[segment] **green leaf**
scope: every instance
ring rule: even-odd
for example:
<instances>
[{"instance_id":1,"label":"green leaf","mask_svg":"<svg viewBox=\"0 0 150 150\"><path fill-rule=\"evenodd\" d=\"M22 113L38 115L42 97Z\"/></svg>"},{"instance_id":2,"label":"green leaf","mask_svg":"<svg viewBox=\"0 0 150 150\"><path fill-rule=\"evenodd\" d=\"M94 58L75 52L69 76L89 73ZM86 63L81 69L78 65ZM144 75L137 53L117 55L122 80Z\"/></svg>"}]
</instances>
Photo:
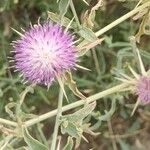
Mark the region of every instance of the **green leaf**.
<instances>
[{"instance_id":1,"label":"green leaf","mask_svg":"<svg viewBox=\"0 0 150 150\"><path fill-rule=\"evenodd\" d=\"M87 42L84 41L80 43L77 47L78 51L77 56L80 57L84 55L86 54L84 53L86 53L92 48L93 48L99 44L101 44L101 42L105 39L103 38L99 39L98 39L93 42L89 42L85 41Z\"/></svg>"},{"instance_id":2,"label":"green leaf","mask_svg":"<svg viewBox=\"0 0 150 150\"><path fill-rule=\"evenodd\" d=\"M69 136L67 140L67 142L64 148L62 149L65 150L72 150L73 148L73 141L72 137Z\"/></svg>"},{"instance_id":3,"label":"green leaf","mask_svg":"<svg viewBox=\"0 0 150 150\"><path fill-rule=\"evenodd\" d=\"M116 109L116 101L117 100L113 99L112 98L111 109L108 111L105 110L105 114L99 117L99 120L104 121L108 121L106 120L110 119L111 115L112 116Z\"/></svg>"},{"instance_id":4,"label":"green leaf","mask_svg":"<svg viewBox=\"0 0 150 150\"><path fill-rule=\"evenodd\" d=\"M94 32L90 29L86 27L81 26L83 27L79 30L79 33L82 37L88 41L93 42L96 40L97 40L97 38Z\"/></svg>"},{"instance_id":5,"label":"green leaf","mask_svg":"<svg viewBox=\"0 0 150 150\"><path fill-rule=\"evenodd\" d=\"M65 78L67 82L66 82L73 93L77 96L82 99L85 99L86 98L78 89L75 81L73 80L71 72L67 71L65 74Z\"/></svg>"},{"instance_id":6,"label":"green leaf","mask_svg":"<svg viewBox=\"0 0 150 150\"><path fill-rule=\"evenodd\" d=\"M121 139L118 139L118 143L120 146L121 150L126 150L129 149L127 150L131 149L131 146L125 141Z\"/></svg>"},{"instance_id":7,"label":"green leaf","mask_svg":"<svg viewBox=\"0 0 150 150\"><path fill-rule=\"evenodd\" d=\"M150 35L150 27L149 23L150 17L149 18L150 14L149 16L150 12L150 11L147 11L147 14L144 16L142 21L140 25L138 33L135 35L136 39L136 40L139 44L141 36L145 34L148 35Z\"/></svg>"},{"instance_id":8,"label":"green leaf","mask_svg":"<svg viewBox=\"0 0 150 150\"><path fill-rule=\"evenodd\" d=\"M60 0L59 5L59 11L61 18L67 13L68 8L70 1L71 0Z\"/></svg>"},{"instance_id":9,"label":"green leaf","mask_svg":"<svg viewBox=\"0 0 150 150\"><path fill-rule=\"evenodd\" d=\"M86 14L85 19L84 25L85 23L88 27L92 28L94 26L95 22L96 10L98 10L102 5L102 0L100 0L96 2L98 3L94 5L96 6L94 6L89 10L87 11L90 13L84 13Z\"/></svg>"},{"instance_id":10,"label":"green leaf","mask_svg":"<svg viewBox=\"0 0 150 150\"><path fill-rule=\"evenodd\" d=\"M81 137L83 130L82 130L80 125L78 124L72 123L74 122L63 121L61 125L61 130L62 134L65 134L66 133L72 137L75 137L76 139Z\"/></svg>"},{"instance_id":11,"label":"green leaf","mask_svg":"<svg viewBox=\"0 0 150 150\"><path fill-rule=\"evenodd\" d=\"M48 150L48 148L37 140L32 137L29 133L27 129L25 127L24 133L23 131L23 136L25 141L29 147L30 150Z\"/></svg>"},{"instance_id":12,"label":"green leaf","mask_svg":"<svg viewBox=\"0 0 150 150\"><path fill-rule=\"evenodd\" d=\"M85 105L83 108L76 112L72 114L66 115L61 118L61 130L62 134L68 133L67 134L70 136L76 138L76 142L79 143L80 143L81 139L81 137L83 138L82 134L84 131L84 127L86 126L81 123L83 123L83 119L89 115L94 109L96 105L96 102L92 102L94 103L86 104Z\"/></svg>"},{"instance_id":13,"label":"green leaf","mask_svg":"<svg viewBox=\"0 0 150 150\"><path fill-rule=\"evenodd\" d=\"M17 103L13 102L8 103L5 107L6 114L7 112L11 118L15 119L16 117L12 109L13 109L17 107Z\"/></svg>"},{"instance_id":14,"label":"green leaf","mask_svg":"<svg viewBox=\"0 0 150 150\"><path fill-rule=\"evenodd\" d=\"M81 109L76 112L72 114L66 115L65 115L61 118L64 118L69 121L71 122L75 122L76 123L81 121L91 113L94 109L96 105L96 102L92 102L94 103L87 104Z\"/></svg>"},{"instance_id":15,"label":"green leaf","mask_svg":"<svg viewBox=\"0 0 150 150\"><path fill-rule=\"evenodd\" d=\"M49 12L48 10L47 14L48 12L48 18L49 18L53 21L57 23L60 23L60 20L61 22L61 25L67 27L71 20L66 17L63 17L63 20L61 21L60 16L61 15L55 14L57 13ZM77 29L77 26L75 22L72 22L70 26L69 27L69 28L76 29Z\"/></svg>"},{"instance_id":16,"label":"green leaf","mask_svg":"<svg viewBox=\"0 0 150 150\"><path fill-rule=\"evenodd\" d=\"M34 88L32 88L36 85L29 85L31 86L27 86L24 91L20 94L20 102L23 102L26 96L29 92L32 94L34 93Z\"/></svg>"}]
</instances>

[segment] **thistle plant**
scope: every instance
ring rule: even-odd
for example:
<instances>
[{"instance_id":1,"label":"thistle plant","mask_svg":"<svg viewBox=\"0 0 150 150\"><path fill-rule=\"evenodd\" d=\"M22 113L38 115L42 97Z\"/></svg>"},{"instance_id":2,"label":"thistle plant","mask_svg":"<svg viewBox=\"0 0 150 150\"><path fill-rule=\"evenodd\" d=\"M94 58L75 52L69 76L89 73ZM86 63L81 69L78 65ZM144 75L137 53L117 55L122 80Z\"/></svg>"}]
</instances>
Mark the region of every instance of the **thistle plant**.
<instances>
[{"instance_id":1,"label":"thistle plant","mask_svg":"<svg viewBox=\"0 0 150 150\"><path fill-rule=\"evenodd\" d=\"M130 37L131 43L135 57L136 59L137 57L137 63L139 66L138 68L140 72L140 74L139 74L133 70L133 69L130 65L129 68L130 70L133 76L134 77L131 77L126 74L121 73L120 75L124 78L117 78L123 82L125 82L129 83L130 87L126 89L130 89L134 94L138 96L138 98L137 103L136 103L132 113L132 116L136 108L139 103L143 104L147 104L150 103L149 96L149 78L150 80L149 73L145 71L147 70L145 68L142 60L138 49L136 45L135 37L131 37L131 39Z\"/></svg>"},{"instance_id":2,"label":"thistle plant","mask_svg":"<svg viewBox=\"0 0 150 150\"><path fill-rule=\"evenodd\" d=\"M12 38L11 51L8 57L9 61L9 70L5 74L5 65L0 71L0 80L3 82L0 85L0 97L9 99L8 104L3 105L5 114L0 119L2 135L0 137L0 150L8 149L56 150L72 150L77 148L82 149L104 149L104 147L115 150L137 148L140 144L143 149L147 147L137 137L135 137L135 145L131 139L124 140L123 138L128 138L138 134L146 134L149 127L150 80L149 67L149 52L141 49L150 49L146 42L143 48L141 42L143 34L149 36L149 13L150 2L146 0L144 1L139 0L134 4L129 1L121 2L115 1L120 5L130 11L129 12L110 23L108 18L102 18L103 13L108 17L106 10L110 13L109 10L109 3L103 0L99 0L92 5L92 1L83 0L78 3L71 0L58 0L50 3L46 3L44 16L41 12L41 16L37 15L37 18L43 17L36 22L29 25L30 20L26 20L25 29L11 26L12 30L8 31L7 24L5 26L5 35L8 36L7 32L11 32L17 36ZM15 8L20 3L26 7L26 2L22 2L14 1L11 7ZM131 22L136 21L142 23L138 25L134 23L128 24L130 18L132 18ZM96 18L100 17L105 26L101 29L101 22ZM5 6L0 11L4 12L8 9L13 9ZM80 11L80 3L85 7L84 11ZM102 147L97 143L97 139L100 139ZM86 148L81 148L84 141L86 144ZM56 116L54 124L51 118ZM34 0L33 4L38 7ZM57 7L59 13L55 12ZM127 119L131 121L126 124ZM130 2L133 11L129 6ZM121 4L128 4L125 7ZM132 33L129 31L130 25ZM91 143L95 140L95 145ZM42 99L41 104L38 102Z\"/></svg>"}]
</instances>

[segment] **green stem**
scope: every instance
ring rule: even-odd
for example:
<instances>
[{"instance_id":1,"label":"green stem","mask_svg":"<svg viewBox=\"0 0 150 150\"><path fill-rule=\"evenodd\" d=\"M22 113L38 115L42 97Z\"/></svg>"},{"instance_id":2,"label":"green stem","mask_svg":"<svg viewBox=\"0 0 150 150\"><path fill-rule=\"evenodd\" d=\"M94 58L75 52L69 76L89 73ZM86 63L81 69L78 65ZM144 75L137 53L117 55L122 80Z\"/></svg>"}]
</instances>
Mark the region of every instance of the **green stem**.
<instances>
[{"instance_id":1,"label":"green stem","mask_svg":"<svg viewBox=\"0 0 150 150\"><path fill-rule=\"evenodd\" d=\"M51 150L55 150L56 149L56 145L58 132L59 127L60 123L60 118L62 114L62 110L63 98L63 91L61 87L60 89L58 101L57 115L56 118L54 130L52 141L51 148Z\"/></svg>"},{"instance_id":2,"label":"green stem","mask_svg":"<svg viewBox=\"0 0 150 150\"><path fill-rule=\"evenodd\" d=\"M2 150L6 149L6 147L11 140L12 140L13 136L12 135L7 137L6 137L4 141L6 142L2 145L0 145L1 146L0 150Z\"/></svg>"},{"instance_id":3,"label":"green stem","mask_svg":"<svg viewBox=\"0 0 150 150\"><path fill-rule=\"evenodd\" d=\"M120 90L122 90L130 85L128 84L130 83L123 83L119 85L118 85L106 90L93 95L83 100L80 100L76 102L69 104L63 107L62 108L62 112L69 111L67 110L73 109L80 106L85 104L85 102L90 103L97 100L101 100L99 99L102 98L111 94L118 92L123 92ZM25 126L27 126L27 127L35 124L44 120L52 117L56 115L58 111L57 109L54 110L49 112L37 117L33 119L31 119L25 122Z\"/></svg>"},{"instance_id":4,"label":"green stem","mask_svg":"<svg viewBox=\"0 0 150 150\"><path fill-rule=\"evenodd\" d=\"M77 23L79 28L81 27L78 17L76 11L74 7L73 1L71 0L70 1L70 6L73 14Z\"/></svg>"},{"instance_id":5,"label":"green stem","mask_svg":"<svg viewBox=\"0 0 150 150\"><path fill-rule=\"evenodd\" d=\"M137 13L141 11L144 11L142 10L146 8L146 7L150 6L150 1L148 2L147 2L142 5L138 7L137 7L128 13L118 19L106 26L95 33L95 34L97 37L103 34L108 31L122 22L131 17Z\"/></svg>"},{"instance_id":6,"label":"green stem","mask_svg":"<svg viewBox=\"0 0 150 150\"><path fill-rule=\"evenodd\" d=\"M17 127L18 126L16 122L8 120L1 118L0 119L0 123L3 124L12 126Z\"/></svg>"},{"instance_id":7,"label":"green stem","mask_svg":"<svg viewBox=\"0 0 150 150\"><path fill-rule=\"evenodd\" d=\"M123 83L119 85L118 85L106 90L93 95L89 97L84 100L81 100L67 105L63 107L62 108L62 112L69 111L67 110L73 109L80 106L85 104L85 102L89 103L94 101L99 100L104 97L114 93L117 92L123 92L120 90L122 90L130 85L127 83ZM28 127L45 120L54 116L58 113L58 109L54 109L56 110L53 110L49 112L32 119L29 120L24 123L26 127ZM0 123L12 126L17 127L17 123L15 122L0 118Z\"/></svg>"}]
</instances>

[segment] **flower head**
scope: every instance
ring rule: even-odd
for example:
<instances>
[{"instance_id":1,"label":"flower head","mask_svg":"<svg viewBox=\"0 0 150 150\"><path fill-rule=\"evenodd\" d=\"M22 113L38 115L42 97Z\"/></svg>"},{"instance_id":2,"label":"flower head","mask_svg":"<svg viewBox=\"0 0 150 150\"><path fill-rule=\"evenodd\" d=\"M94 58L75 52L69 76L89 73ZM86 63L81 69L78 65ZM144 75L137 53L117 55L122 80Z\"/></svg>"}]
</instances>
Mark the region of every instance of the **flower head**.
<instances>
[{"instance_id":1,"label":"flower head","mask_svg":"<svg viewBox=\"0 0 150 150\"><path fill-rule=\"evenodd\" d=\"M24 77L26 79L31 82L35 83L39 83L47 85L52 83L51 82L59 75L60 75L67 70L74 68L76 61L76 55L75 57L76 52L75 48L73 44L73 36L67 32L64 31L62 27L57 24L54 24L50 22L47 22L42 25L35 25L25 32L19 39L14 42L13 43L15 63L16 69L20 71Z\"/></svg>"},{"instance_id":2,"label":"flower head","mask_svg":"<svg viewBox=\"0 0 150 150\"><path fill-rule=\"evenodd\" d=\"M138 80L136 87L136 94L137 94L140 101L145 104L150 103L150 77L146 76L141 76Z\"/></svg>"}]
</instances>

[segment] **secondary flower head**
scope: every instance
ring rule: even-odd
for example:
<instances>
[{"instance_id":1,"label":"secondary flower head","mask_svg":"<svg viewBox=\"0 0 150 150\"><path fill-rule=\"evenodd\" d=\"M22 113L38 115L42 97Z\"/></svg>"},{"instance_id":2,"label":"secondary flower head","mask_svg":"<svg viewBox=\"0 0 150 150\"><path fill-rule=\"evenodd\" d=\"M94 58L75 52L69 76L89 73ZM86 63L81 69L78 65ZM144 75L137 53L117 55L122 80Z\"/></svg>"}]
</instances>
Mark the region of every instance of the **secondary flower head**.
<instances>
[{"instance_id":1,"label":"secondary flower head","mask_svg":"<svg viewBox=\"0 0 150 150\"><path fill-rule=\"evenodd\" d=\"M26 79L31 82L35 83L39 83L47 85L51 84L52 81L58 76L62 74L67 70L71 69L75 67L76 59L76 52L75 48L73 44L73 36L69 33L64 31L62 27L60 25L51 23L52 22L47 22L42 25L35 25L28 30L24 32L24 34L17 40L13 42L14 53L15 63L16 69L20 71L24 77Z\"/></svg>"},{"instance_id":2,"label":"secondary flower head","mask_svg":"<svg viewBox=\"0 0 150 150\"><path fill-rule=\"evenodd\" d=\"M142 103L146 104L150 103L150 77L146 76L141 76L138 80L136 87L136 94L137 94L139 99Z\"/></svg>"}]
</instances>

